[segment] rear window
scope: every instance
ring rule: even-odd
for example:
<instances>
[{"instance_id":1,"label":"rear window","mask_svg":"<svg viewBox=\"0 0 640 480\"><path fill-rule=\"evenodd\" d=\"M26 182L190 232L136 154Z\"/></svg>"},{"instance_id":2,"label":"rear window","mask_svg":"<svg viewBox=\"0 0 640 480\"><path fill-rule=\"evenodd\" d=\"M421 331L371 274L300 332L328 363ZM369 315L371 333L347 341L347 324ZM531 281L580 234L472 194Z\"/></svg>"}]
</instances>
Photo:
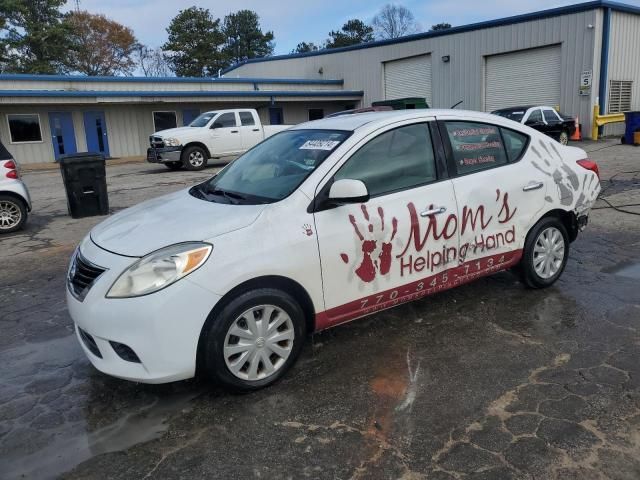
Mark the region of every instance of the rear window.
<instances>
[{"instance_id":1,"label":"rear window","mask_svg":"<svg viewBox=\"0 0 640 480\"><path fill-rule=\"evenodd\" d=\"M3 144L0 141L0 160L8 160L12 159L12 156L11 155Z\"/></svg>"},{"instance_id":2,"label":"rear window","mask_svg":"<svg viewBox=\"0 0 640 480\"><path fill-rule=\"evenodd\" d=\"M525 113L525 110L498 110L500 111L495 111L492 113L500 116L520 123Z\"/></svg>"}]
</instances>

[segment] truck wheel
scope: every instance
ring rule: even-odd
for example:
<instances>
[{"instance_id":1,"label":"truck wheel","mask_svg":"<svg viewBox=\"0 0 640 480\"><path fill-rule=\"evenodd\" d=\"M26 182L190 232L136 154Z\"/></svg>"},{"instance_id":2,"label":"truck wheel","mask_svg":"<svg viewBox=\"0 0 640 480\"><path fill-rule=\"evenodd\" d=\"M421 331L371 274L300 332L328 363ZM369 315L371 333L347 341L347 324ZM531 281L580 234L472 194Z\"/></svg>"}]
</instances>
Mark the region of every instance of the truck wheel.
<instances>
[{"instance_id":1,"label":"truck wheel","mask_svg":"<svg viewBox=\"0 0 640 480\"><path fill-rule=\"evenodd\" d=\"M27 220L27 210L25 202L11 195L0 195L0 233L12 233L22 228Z\"/></svg>"},{"instance_id":2,"label":"truck wheel","mask_svg":"<svg viewBox=\"0 0 640 480\"><path fill-rule=\"evenodd\" d=\"M538 222L529 232L526 238L523 255L520 265L521 277L523 282L530 288L544 288L552 285L561 275L566 265L569 253L569 239L566 229L560 220L554 217L545 217Z\"/></svg>"},{"instance_id":3,"label":"truck wheel","mask_svg":"<svg viewBox=\"0 0 640 480\"><path fill-rule=\"evenodd\" d=\"M204 367L209 376L227 387L237 391L252 391L271 385L283 376L296 360L300 353L305 339L306 325L303 311L296 300L284 291L270 288L260 288L239 295L224 306L215 317L211 317L204 328L202 340Z\"/></svg>"},{"instance_id":4,"label":"truck wheel","mask_svg":"<svg viewBox=\"0 0 640 480\"><path fill-rule=\"evenodd\" d=\"M201 170L205 168L207 164L207 155L204 149L200 147L196 146L192 146L185 148L181 155L182 163L186 169L191 170Z\"/></svg>"},{"instance_id":5,"label":"truck wheel","mask_svg":"<svg viewBox=\"0 0 640 480\"><path fill-rule=\"evenodd\" d=\"M176 162L166 162L164 163L165 167L166 167L171 170L180 170L183 166L182 162L174 161Z\"/></svg>"}]
</instances>

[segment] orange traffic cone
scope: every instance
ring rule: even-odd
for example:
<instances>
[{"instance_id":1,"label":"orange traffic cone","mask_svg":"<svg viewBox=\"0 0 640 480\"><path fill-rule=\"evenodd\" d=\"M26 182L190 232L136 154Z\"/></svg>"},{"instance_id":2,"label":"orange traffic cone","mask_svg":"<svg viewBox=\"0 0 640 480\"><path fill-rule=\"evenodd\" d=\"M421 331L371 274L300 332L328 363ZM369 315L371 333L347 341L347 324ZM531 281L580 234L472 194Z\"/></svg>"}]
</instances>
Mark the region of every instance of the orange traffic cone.
<instances>
[{"instance_id":1,"label":"orange traffic cone","mask_svg":"<svg viewBox=\"0 0 640 480\"><path fill-rule=\"evenodd\" d=\"M582 139L580 128L579 118L577 115L574 122L575 130L574 128L574 133L571 135L570 140L575 141L581 141Z\"/></svg>"}]
</instances>

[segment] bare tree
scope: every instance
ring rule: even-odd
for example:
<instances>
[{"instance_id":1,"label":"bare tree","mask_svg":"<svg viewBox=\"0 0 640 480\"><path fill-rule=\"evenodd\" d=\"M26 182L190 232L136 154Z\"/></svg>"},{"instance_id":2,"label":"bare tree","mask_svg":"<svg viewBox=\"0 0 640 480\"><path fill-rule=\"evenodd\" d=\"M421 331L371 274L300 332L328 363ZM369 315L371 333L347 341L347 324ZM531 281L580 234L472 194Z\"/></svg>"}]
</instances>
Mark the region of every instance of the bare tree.
<instances>
[{"instance_id":1,"label":"bare tree","mask_svg":"<svg viewBox=\"0 0 640 480\"><path fill-rule=\"evenodd\" d=\"M420 27L411 11L407 8L401 5L390 4L386 4L372 20L372 24L376 32L376 36L381 39L391 39L418 32Z\"/></svg>"},{"instance_id":2,"label":"bare tree","mask_svg":"<svg viewBox=\"0 0 640 480\"><path fill-rule=\"evenodd\" d=\"M164 54L161 49L156 49L150 48L144 45L139 45L136 54L137 52L138 65L144 76L149 77L165 77L174 75Z\"/></svg>"}]
</instances>

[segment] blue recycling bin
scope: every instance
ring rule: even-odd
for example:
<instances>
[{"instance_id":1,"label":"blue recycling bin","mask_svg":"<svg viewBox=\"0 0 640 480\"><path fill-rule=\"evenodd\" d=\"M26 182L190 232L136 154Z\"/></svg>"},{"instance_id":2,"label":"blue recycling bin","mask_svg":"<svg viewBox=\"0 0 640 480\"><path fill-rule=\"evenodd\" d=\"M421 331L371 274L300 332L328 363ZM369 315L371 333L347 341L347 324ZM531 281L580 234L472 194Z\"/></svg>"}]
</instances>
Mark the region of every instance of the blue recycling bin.
<instances>
[{"instance_id":1,"label":"blue recycling bin","mask_svg":"<svg viewBox=\"0 0 640 480\"><path fill-rule=\"evenodd\" d=\"M640 111L631 111L629 112L625 112L625 128L624 143L630 145L634 144L634 132L640 132Z\"/></svg>"}]
</instances>

